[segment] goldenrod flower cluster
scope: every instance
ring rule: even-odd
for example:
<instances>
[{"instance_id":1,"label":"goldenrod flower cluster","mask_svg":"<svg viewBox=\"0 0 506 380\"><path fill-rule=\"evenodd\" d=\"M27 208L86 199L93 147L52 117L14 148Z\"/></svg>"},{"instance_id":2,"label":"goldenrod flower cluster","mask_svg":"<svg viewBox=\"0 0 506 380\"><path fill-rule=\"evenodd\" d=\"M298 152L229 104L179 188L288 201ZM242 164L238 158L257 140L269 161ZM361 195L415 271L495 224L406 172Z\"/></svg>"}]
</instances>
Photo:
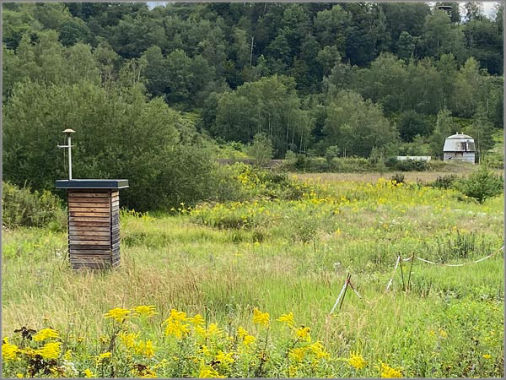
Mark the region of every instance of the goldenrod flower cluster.
<instances>
[{"instance_id":1,"label":"goldenrod flower cluster","mask_svg":"<svg viewBox=\"0 0 506 380\"><path fill-rule=\"evenodd\" d=\"M259 309L255 308L253 311L253 322L258 325L266 327L269 327L270 319L270 317L268 313L261 312Z\"/></svg>"},{"instance_id":2,"label":"goldenrod flower cluster","mask_svg":"<svg viewBox=\"0 0 506 380\"><path fill-rule=\"evenodd\" d=\"M348 359L348 363L353 367L356 369L362 369L366 367L367 363L363 357L359 354L355 352L351 352L350 358Z\"/></svg>"},{"instance_id":3,"label":"goldenrod flower cluster","mask_svg":"<svg viewBox=\"0 0 506 380\"><path fill-rule=\"evenodd\" d=\"M182 312L172 309L169 317L164 323L166 324L165 335L172 335L180 339L185 335L190 333L189 324L183 323L187 321L186 313Z\"/></svg>"},{"instance_id":4,"label":"goldenrod flower cluster","mask_svg":"<svg viewBox=\"0 0 506 380\"><path fill-rule=\"evenodd\" d=\"M101 336L96 343L87 347L74 335L62 334L51 328L45 328L36 332L29 344L19 336L15 336L16 343L11 343L8 336L3 339L2 352L4 375L15 377L36 377L40 376L59 377L138 377L142 378L165 377L195 377L208 378L273 376L288 377L338 377L345 368L338 367L341 359L332 357L321 342L312 340L309 327L298 325L292 312L280 315L272 326L269 313L254 308L250 322L255 332L251 333L242 326L222 328L215 322L209 323L199 314L189 316L183 311L171 309L167 318L159 322L151 320L158 314L154 306L138 306L131 309L123 308L113 308L104 315L109 331L108 335ZM365 359L358 353L352 352L350 358L344 360L357 371L364 370L367 366ZM400 371L381 362L381 377L401 376ZM158 327L163 322L165 333L158 338L145 330L149 322Z\"/></svg>"},{"instance_id":5,"label":"goldenrod flower cluster","mask_svg":"<svg viewBox=\"0 0 506 380\"><path fill-rule=\"evenodd\" d=\"M402 373L400 369L395 369L384 363L381 363L381 377L384 378L400 378L402 377Z\"/></svg>"},{"instance_id":6,"label":"goldenrod flower cluster","mask_svg":"<svg viewBox=\"0 0 506 380\"><path fill-rule=\"evenodd\" d=\"M18 346L10 343L9 342L8 338L7 337L3 339L2 350L2 356L3 360L7 362L10 361L14 360L17 358Z\"/></svg>"},{"instance_id":7,"label":"goldenrod flower cluster","mask_svg":"<svg viewBox=\"0 0 506 380\"><path fill-rule=\"evenodd\" d=\"M34 341L39 342L37 341L42 341L46 340L50 338L59 338L59 336L58 332L50 328L45 328L40 330L32 337Z\"/></svg>"},{"instance_id":8,"label":"goldenrod flower cluster","mask_svg":"<svg viewBox=\"0 0 506 380\"><path fill-rule=\"evenodd\" d=\"M110 318L120 323L124 322L131 311L127 309L121 308L114 308L105 313L105 318Z\"/></svg>"}]
</instances>

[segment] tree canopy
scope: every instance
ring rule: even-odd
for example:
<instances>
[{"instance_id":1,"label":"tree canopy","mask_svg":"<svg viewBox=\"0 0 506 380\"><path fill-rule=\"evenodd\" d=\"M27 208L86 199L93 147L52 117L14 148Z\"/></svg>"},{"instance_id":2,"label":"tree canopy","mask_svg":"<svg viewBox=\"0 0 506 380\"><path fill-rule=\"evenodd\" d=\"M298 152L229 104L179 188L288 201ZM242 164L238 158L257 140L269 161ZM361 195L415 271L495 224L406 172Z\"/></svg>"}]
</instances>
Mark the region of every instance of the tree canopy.
<instances>
[{"instance_id":1,"label":"tree canopy","mask_svg":"<svg viewBox=\"0 0 506 380\"><path fill-rule=\"evenodd\" d=\"M264 134L272 144L274 158L284 157L286 152L325 155L329 148L332 155L368 156L373 152L415 151L422 145L436 155L448 119L477 139L479 148L488 149L494 129L502 128L503 102L502 5L495 19L486 18L471 2L462 16L453 5L442 10L437 4L351 3L329 4L248 3L170 4L150 9L143 3L7 3L3 5L3 38L4 164L6 178L20 184L29 177L36 188L48 188L56 175L62 175L61 154L54 148L59 132L65 125L79 130L83 140L77 150L82 173L93 175L135 176L146 184L171 180L172 194L178 194L175 170L168 167L171 157L197 166L195 156L210 161L199 144L212 138L251 144L255 135ZM142 160L152 157L159 167L143 168ZM138 157L123 157L125 150L135 151ZM173 154L183 144L187 147L180 155ZM149 209L149 199L137 206ZM19 147L31 147L29 155Z\"/></svg>"}]
</instances>

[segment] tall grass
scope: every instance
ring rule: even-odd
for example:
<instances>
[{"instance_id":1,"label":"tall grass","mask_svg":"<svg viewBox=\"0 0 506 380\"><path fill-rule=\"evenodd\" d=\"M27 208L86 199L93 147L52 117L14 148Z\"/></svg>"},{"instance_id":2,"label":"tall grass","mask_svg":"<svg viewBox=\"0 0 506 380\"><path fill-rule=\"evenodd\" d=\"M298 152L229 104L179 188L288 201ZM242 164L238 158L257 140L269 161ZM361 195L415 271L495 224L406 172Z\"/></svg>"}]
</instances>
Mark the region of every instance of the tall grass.
<instances>
[{"instance_id":1,"label":"tall grass","mask_svg":"<svg viewBox=\"0 0 506 380\"><path fill-rule=\"evenodd\" d=\"M2 335L11 337L21 325L37 329L50 326L65 333L84 337L92 352L96 340L108 331L103 315L110 308L153 304L160 314L153 317L152 336L162 336L162 324L172 308L203 315L205 319L232 328L239 326L255 331L251 317L254 307L270 313L273 320L284 313L293 312L298 322L311 327L311 337L322 342L333 357L348 357L352 351L360 353L370 364L352 376L379 376L377 367L381 361L403 369L403 375L414 377L503 376L503 259L500 253L485 261L460 267L445 267L416 261L413 267L411 291L402 292L399 271L395 277L392 292L384 292L398 254L408 258L412 253L439 262L468 262L494 252L502 246L502 196L486 200L483 204L459 200L451 190L431 189L414 185L388 187L348 182L330 185L297 201L282 200L257 204L251 213L263 207L270 212L254 226L238 228L211 227L202 221L222 217L209 205L204 207L204 216L197 218L193 214L154 216L123 213L121 218L122 264L116 271L71 271L66 255L66 234L45 229L17 228L4 234L2 290ZM347 293L342 309L334 315L328 315L347 274L351 272L353 285L364 298L359 298L352 292ZM231 215L239 215L250 206L238 204ZM272 340L283 339L273 331ZM301 235L307 230L312 231L305 239ZM337 206L339 213L331 213Z\"/></svg>"}]
</instances>

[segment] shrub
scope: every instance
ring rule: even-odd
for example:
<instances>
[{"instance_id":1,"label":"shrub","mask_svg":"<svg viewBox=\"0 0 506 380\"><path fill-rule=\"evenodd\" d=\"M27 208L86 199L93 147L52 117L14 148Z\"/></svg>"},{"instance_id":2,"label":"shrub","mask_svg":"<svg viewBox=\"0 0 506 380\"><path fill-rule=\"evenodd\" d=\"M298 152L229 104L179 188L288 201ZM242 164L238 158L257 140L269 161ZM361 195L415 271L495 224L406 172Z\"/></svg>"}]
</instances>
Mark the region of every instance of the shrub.
<instances>
[{"instance_id":1,"label":"shrub","mask_svg":"<svg viewBox=\"0 0 506 380\"><path fill-rule=\"evenodd\" d=\"M237 179L237 173L231 168L233 167L226 165L228 166L216 166L213 171L214 185L207 197L210 200L221 201L242 200L248 196L242 188L241 183ZM243 164L234 164L238 166Z\"/></svg>"},{"instance_id":2,"label":"shrub","mask_svg":"<svg viewBox=\"0 0 506 380\"><path fill-rule=\"evenodd\" d=\"M503 177L494 174L485 166L480 166L477 170L472 173L468 178L459 180L455 184L457 189L467 196L474 198L480 203L483 203L486 199L501 194L503 187Z\"/></svg>"},{"instance_id":3,"label":"shrub","mask_svg":"<svg viewBox=\"0 0 506 380\"><path fill-rule=\"evenodd\" d=\"M45 85L38 83L18 83L5 109L4 138L6 143L4 153L4 178L20 187L28 177L33 190L53 190L54 178L65 178L67 174L62 163L63 154L56 151L56 144L63 139L61 131L70 125L75 130L74 173L75 178L129 178L130 188L121 194L121 205L141 211L165 209L179 206L180 202L191 203L207 199L209 192L218 187L213 178L212 152L202 141L202 137L196 131L193 118L172 109L160 98L149 100L140 87L122 88L103 88L87 82L81 82L75 85ZM56 108L61 116L55 124L54 113ZM16 146L30 147L21 151ZM33 128L33 120L37 120L37 128Z\"/></svg>"},{"instance_id":4,"label":"shrub","mask_svg":"<svg viewBox=\"0 0 506 380\"><path fill-rule=\"evenodd\" d=\"M307 170L310 172L324 172L328 171L329 167L328 161L325 158L321 157L313 157L308 160L308 164Z\"/></svg>"},{"instance_id":5,"label":"shrub","mask_svg":"<svg viewBox=\"0 0 506 380\"><path fill-rule=\"evenodd\" d=\"M248 154L252 157L254 157L258 166L263 166L269 162L272 158L273 154L273 149L272 142L266 134L262 133L258 133L254 136L252 145L249 146L247 150Z\"/></svg>"},{"instance_id":6,"label":"shrub","mask_svg":"<svg viewBox=\"0 0 506 380\"><path fill-rule=\"evenodd\" d=\"M395 173L395 174L391 176L391 180L396 182L397 183L404 183L405 178L404 174L399 173Z\"/></svg>"},{"instance_id":7,"label":"shrub","mask_svg":"<svg viewBox=\"0 0 506 380\"><path fill-rule=\"evenodd\" d=\"M273 199L277 198L282 199L300 199L305 190L304 186L290 179L286 173L263 169L245 164L241 163L237 163L229 167L229 174L236 182L240 186L239 190L235 192L236 197L230 197L226 200L238 200L254 198L265 198Z\"/></svg>"},{"instance_id":8,"label":"shrub","mask_svg":"<svg viewBox=\"0 0 506 380\"><path fill-rule=\"evenodd\" d=\"M60 230L65 227L65 212L62 206L61 200L56 196L47 191L40 193L36 191L32 192L26 186L21 188L3 181L2 202L3 219L2 222L5 227L30 226L38 227L49 226L54 229Z\"/></svg>"},{"instance_id":9,"label":"shrub","mask_svg":"<svg viewBox=\"0 0 506 380\"><path fill-rule=\"evenodd\" d=\"M285 163L294 166L297 160L297 154L291 150L288 150L285 155Z\"/></svg>"},{"instance_id":10,"label":"shrub","mask_svg":"<svg viewBox=\"0 0 506 380\"><path fill-rule=\"evenodd\" d=\"M391 158L387 159L385 163L387 167L395 170L406 171L425 171L430 169L430 165L428 162L415 160L398 160L392 156Z\"/></svg>"},{"instance_id":11,"label":"shrub","mask_svg":"<svg viewBox=\"0 0 506 380\"><path fill-rule=\"evenodd\" d=\"M429 185L433 187L441 189L448 189L452 187L457 179L458 179L458 176L453 174L449 174L451 175L438 176L436 180Z\"/></svg>"},{"instance_id":12,"label":"shrub","mask_svg":"<svg viewBox=\"0 0 506 380\"><path fill-rule=\"evenodd\" d=\"M332 159L338 157L340 151L338 147L334 145L332 146L330 146L326 149L325 156L330 166L330 162L331 164Z\"/></svg>"}]
</instances>

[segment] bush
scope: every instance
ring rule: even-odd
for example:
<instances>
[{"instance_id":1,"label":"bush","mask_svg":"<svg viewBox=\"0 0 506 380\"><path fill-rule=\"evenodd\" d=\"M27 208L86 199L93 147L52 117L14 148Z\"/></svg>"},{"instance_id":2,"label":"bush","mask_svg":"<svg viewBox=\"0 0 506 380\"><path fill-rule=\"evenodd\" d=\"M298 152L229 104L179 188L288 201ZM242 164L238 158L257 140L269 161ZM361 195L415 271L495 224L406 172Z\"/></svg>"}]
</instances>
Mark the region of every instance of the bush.
<instances>
[{"instance_id":1,"label":"bush","mask_svg":"<svg viewBox=\"0 0 506 380\"><path fill-rule=\"evenodd\" d=\"M366 158L358 157L344 157L342 158L336 158L332 159L330 170L338 172L364 172L369 171L373 169L370 163Z\"/></svg>"},{"instance_id":2,"label":"bush","mask_svg":"<svg viewBox=\"0 0 506 380\"><path fill-rule=\"evenodd\" d=\"M330 146L326 149L325 156L330 166L332 159L338 157L340 151L338 147L334 145L332 146Z\"/></svg>"},{"instance_id":3,"label":"bush","mask_svg":"<svg viewBox=\"0 0 506 380\"><path fill-rule=\"evenodd\" d=\"M456 188L464 194L469 197L475 198L479 203L483 203L486 199L500 194L503 190L503 177L494 174L485 166L481 166L466 179L462 179L455 183Z\"/></svg>"},{"instance_id":4,"label":"bush","mask_svg":"<svg viewBox=\"0 0 506 380\"><path fill-rule=\"evenodd\" d=\"M234 194L230 194L237 196L222 200L239 200L256 198L283 199L301 199L303 192L307 190L304 186L290 179L286 173L282 172L276 172L269 170L256 167L241 163L237 163L229 167L229 174L240 186L240 190Z\"/></svg>"},{"instance_id":5,"label":"bush","mask_svg":"<svg viewBox=\"0 0 506 380\"><path fill-rule=\"evenodd\" d=\"M20 188L9 183L3 182L2 201L3 220L2 221L3 225L10 228L20 226L40 227L49 226L53 229L62 230L66 224L66 214L62 206L61 200L56 196L47 191L40 193L36 191L32 193L28 187Z\"/></svg>"},{"instance_id":6,"label":"bush","mask_svg":"<svg viewBox=\"0 0 506 380\"><path fill-rule=\"evenodd\" d=\"M308 160L307 170L310 172L327 172L329 169L329 165L327 159L326 159L322 157L313 157L309 159Z\"/></svg>"},{"instance_id":7,"label":"bush","mask_svg":"<svg viewBox=\"0 0 506 380\"><path fill-rule=\"evenodd\" d=\"M248 154L255 159L258 166L263 166L269 162L272 158L273 154L273 150L272 143L268 136L263 133L256 133L253 139L253 142L247 149Z\"/></svg>"},{"instance_id":8,"label":"bush","mask_svg":"<svg viewBox=\"0 0 506 380\"><path fill-rule=\"evenodd\" d=\"M304 154L297 154L290 150L285 154L285 159L282 164L279 168L283 170L290 171L306 171L310 164L310 159Z\"/></svg>"},{"instance_id":9,"label":"bush","mask_svg":"<svg viewBox=\"0 0 506 380\"><path fill-rule=\"evenodd\" d=\"M395 174L391 176L391 180L398 184L400 183L404 183L405 179L405 175L400 173L395 173Z\"/></svg>"},{"instance_id":10,"label":"bush","mask_svg":"<svg viewBox=\"0 0 506 380\"><path fill-rule=\"evenodd\" d=\"M392 156L391 158L387 159L385 163L387 167L395 170L406 171L425 171L430 169L430 165L427 161L409 160L398 160Z\"/></svg>"},{"instance_id":11,"label":"bush","mask_svg":"<svg viewBox=\"0 0 506 380\"><path fill-rule=\"evenodd\" d=\"M452 187L457 179L459 177L453 174L452 174L450 175L438 176L436 180L429 185L432 187L442 189L448 189Z\"/></svg>"},{"instance_id":12,"label":"bush","mask_svg":"<svg viewBox=\"0 0 506 380\"><path fill-rule=\"evenodd\" d=\"M286 164L291 165L295 165L295 164L297 161L297 154L292 151L293 150L288 150L285 155L285 160Z\"/></svg>"},{"instance_id":13,"label":"bush","mask_svg":"<svg viewBox=\"0 0 506 380\"><path fill-rule=\"evenodd\" d=\"M57 151L56 144L64 140L61 131L70 125L76 132L73 141L75 145L73 166L75 178L127 178L131 187L121 193L121 205L141 211L154 210L166 210L171 207L178 207L180 202L191 203L207 199L211 191L218 188L218 184L214 182L212 150L205 147L201 136L196 131L193 118L171 109L160 97L149 101L140 87L124 88L103 88L88 82L81 82L75 85L45 85L38 83L18 83L5 109L4 138L4 179L19 186L29 178L32 189L40 190L54 190L54 178L67 178L63 163L63 153ZM57 108L60 116L55 123L54 112ZM33 128L33 120L37 120L37 128ZM18 146L28 147L19 151Z\"/></svg>"}]
</instances>

